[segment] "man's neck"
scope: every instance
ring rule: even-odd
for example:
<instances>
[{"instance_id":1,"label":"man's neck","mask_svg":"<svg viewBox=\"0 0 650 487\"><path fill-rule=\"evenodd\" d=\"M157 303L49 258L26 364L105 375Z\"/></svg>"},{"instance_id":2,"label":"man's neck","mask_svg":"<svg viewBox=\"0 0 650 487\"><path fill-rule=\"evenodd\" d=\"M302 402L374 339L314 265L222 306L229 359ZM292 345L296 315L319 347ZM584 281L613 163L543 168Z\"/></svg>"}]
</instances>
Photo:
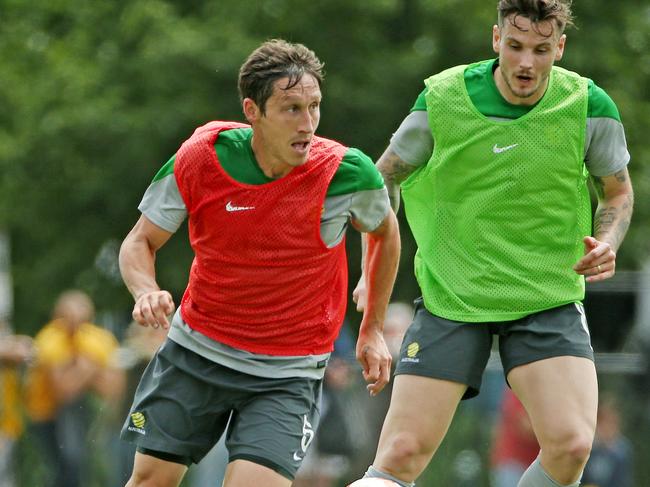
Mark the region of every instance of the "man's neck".
<instances>
[{"instance_id":1,"label":"man's neck","mask_svg":"<svg viewBox=\"0 0 650 487\"><path fill-rule=\"evenodd\" d=\"M273 179L279 179L289 174L294 167L282 162L266 151L262 143L258 142L254 133L251 139L251 145L255 160L266 177Z\"/></svg>"}]
</instances>

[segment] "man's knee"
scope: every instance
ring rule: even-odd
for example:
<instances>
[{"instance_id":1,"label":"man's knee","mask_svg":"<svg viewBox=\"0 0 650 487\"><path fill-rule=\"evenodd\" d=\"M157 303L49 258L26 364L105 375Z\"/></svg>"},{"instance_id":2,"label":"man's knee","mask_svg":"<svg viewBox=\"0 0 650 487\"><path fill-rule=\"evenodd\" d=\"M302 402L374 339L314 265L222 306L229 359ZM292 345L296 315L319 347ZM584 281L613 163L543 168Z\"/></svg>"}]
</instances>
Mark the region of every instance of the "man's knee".
<instances>
[{"instance_id":1,"label":"man's knee","mask_svg":"<svg viewBox=\"0 0 650 487\"><path fill-rule=\"evenodd\" d=\"M170 462L163 461L156 458L137 453L134 468L130 478L125 487L177 487L181 481L187 468L183 465Z\"/></svg>"},{"instance_id":2,"label":"man's knee","mask_svg":"<svg viewBox=\"0 0 650 487\"><path fill-rule=\"evenodd\" d=\"M582 465L586 464L591 452L593 440L593 436L586 434L584 435L576 435L568 440L565 449L565 456L574 462L574 463Z\"/></svg>"},{"instance_id":3,"label":"man's knee","mask_svg":"<svg viewBox=\"0 0 650 487\"><path fill-rule=\"evenodd\" d=\"M171 483L167 480L158 478L154 475L149 475L139 474L133 473L131 477L125 486L126 487L171 487L177 485L177 483Z\"/></svg>"},{"instance_id":4,"label":"man's knee","mask_svg":"<svg viewBox=\"0 0 650 487\"><path fill-rule=\"evenodd\" d=\"M398 474L402 472L406 472L418 474L422 467L422 464L426 465L429 458L433 453L433 448L419 438L416 434L408 432L399 432L391 437L383 444L378 456L379 464L380 469L384 470L391 474Z\"/></svg>"},{"instance_id":5,"label":"man's knee","mask_svg":"<svg viewBox=\"0 0 650 487\"><path fill-rule=\"evenodd\" d=\"M153 475L141 472L134 471L131 476L125 487L163 487L157 483Z\"/></svg>"},{"instance_id":6,"label":"man's knee","mask_svg":"<svg viewBox=\"0 0 650 487\"><path fill-rule=\"evenodd\" d=\"M542 444L542 450L552 458L559 460L568 461L577 465L584 465L587 461L591 452L593 440L593 432L586 429L584 431L576 430L560 432L552 436Z\"/></svg>"}]
</instances>

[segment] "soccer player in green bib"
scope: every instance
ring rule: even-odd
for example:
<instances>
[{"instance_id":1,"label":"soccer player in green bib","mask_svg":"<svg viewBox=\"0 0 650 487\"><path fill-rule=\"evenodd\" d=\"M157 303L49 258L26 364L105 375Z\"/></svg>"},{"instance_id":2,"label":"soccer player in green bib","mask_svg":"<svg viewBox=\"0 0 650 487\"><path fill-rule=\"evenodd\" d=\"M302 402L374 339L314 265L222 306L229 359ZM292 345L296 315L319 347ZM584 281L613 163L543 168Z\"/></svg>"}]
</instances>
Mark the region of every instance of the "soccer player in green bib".
<instances>
[{"instance_id":1,"label":"soccer player in green bib","mask_svg":"<svg viewBox=\"0 0 650 487\"><path fill-rule=\"evenodd\" d=\"M615 103L593 81L553 65L562 58L566 40L564 28L572 22L569 0L500 0L492 41L499 58L452 68L426 79L424 90L378 162L395 209L399 207L400 185L407 217L418 246L414 268L422 293L398 360L390 408L383 427L375 459L365 476L390 479L410 487L428 464L445 435L460 400L477 395L495 335L499 340L499 349L507 381L529 413L542 452L521 477L519 487L577 486L590 452L596 421L598 387L588 329L582 304L586 281L601 281L615 275L616 253L630 223L634 197L627 168L629 160L623 128ZM592 230L587 180L590 176L599 199ZM364 290L360 285L355 291L359 308L363 308Z\"/></svg>"}]
</instances>

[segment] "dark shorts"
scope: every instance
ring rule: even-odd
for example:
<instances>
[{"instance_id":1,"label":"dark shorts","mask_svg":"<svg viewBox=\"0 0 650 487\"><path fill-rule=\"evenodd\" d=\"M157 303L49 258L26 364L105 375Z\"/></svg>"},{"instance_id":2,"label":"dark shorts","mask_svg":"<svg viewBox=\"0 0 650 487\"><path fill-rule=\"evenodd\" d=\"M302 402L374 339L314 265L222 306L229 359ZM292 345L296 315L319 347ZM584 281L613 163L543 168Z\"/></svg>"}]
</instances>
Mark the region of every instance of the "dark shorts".
<instances>
[{"instance_id":1,"label":"dark shorts","mask_svg":"<svg viewBox=\"0 0 650 487\"><path fill-rule=\"evenodd\" d=\"M422 299L418 298L413 322L410 326L403 341L395 373L430 377L462 383L468 387L463 399L474 397L479 393L483 373L490 355L494 335L499 337L499 350L505 376L515 367L543 359L560 356L575 356L593 359L593 351L583 306L573 303L529 315L515 321L482 323L469 323L453 321L432 315L424 306Z\"/></svg>"},{"instance_id":2,"label":"dark shorts","mask_svg":"<svg viewBox=\"0 0 650 487\"><path fill-rule=\"evenodd\" d=\"M198 463L219 439L227 427L226 445L229 452L229 461L242 459L266 466L292 480L313 438L320 416L321 380L302 378L273 379L248 375L210 361L168 339L146 369L136 392L131 410L122 429L121 438L136 444L139 451L166 460L185 464Z\"/></svg>"}]
</instances>

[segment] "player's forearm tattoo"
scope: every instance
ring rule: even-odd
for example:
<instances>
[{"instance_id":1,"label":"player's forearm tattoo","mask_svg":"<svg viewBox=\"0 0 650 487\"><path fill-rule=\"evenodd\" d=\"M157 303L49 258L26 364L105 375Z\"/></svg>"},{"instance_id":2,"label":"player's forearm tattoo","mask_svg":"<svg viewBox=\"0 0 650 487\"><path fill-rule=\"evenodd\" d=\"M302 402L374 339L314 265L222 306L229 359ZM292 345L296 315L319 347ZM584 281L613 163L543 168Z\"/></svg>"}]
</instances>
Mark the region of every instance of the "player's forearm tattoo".
<instances>
[{"instance_id":1,"label":"player's forearm tattoo","mask_svg":"<svg viewBox=\"0 0 650 487\"><path fill-rule=\"evenodd\" d=\"M605 197L604 183L602 178L594 177L593 179L595 188L601 201L596 211L594 219L594 235L596 239L606 241L610 243L615 251L619 248L629 227L633 210L634 197L632 192L621 194L608 198ZM615 174L616 181L622 184L626 182L627 178L626 172L622 171Z\"/></svg>"},{"instance_id":2,"label":"player's forearm tattoo","mask_svg":"<svg viewBox=\"0 0 650 487\"><path fill-rule=\"evenodd\" d=\"M383 177L388 193L392 209L397 212L400 205L400 184L413 172L418 168L413 165L405 162L390 150L386 150L377 163L377 167Z\"/></svg>"}]
</instances>

